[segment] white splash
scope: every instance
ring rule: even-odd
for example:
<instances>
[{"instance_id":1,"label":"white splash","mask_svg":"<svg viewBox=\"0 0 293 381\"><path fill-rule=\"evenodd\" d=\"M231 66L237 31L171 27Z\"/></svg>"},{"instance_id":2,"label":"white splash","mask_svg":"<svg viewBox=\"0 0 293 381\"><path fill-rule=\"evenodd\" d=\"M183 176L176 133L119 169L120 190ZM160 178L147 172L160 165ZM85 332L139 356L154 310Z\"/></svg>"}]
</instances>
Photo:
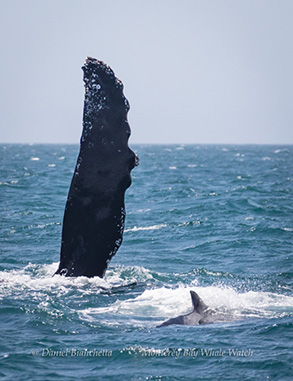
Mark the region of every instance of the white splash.
<instances>
[{"instance_id":1,"label":"white splash","mask_svg":"<svg viewBox=\"0 0 293 381\"><path fill-rule=\"evenodd\" d=\"M83 277L78 277L74 278L58 276L53 276L58 267L58 263L54 263L47 265L38 265L29 263L30 264L20 270L2 271L0 273L0 301L5 296L11 294L16 299L22 299L24 294L33 294L35 298L39 298L41 299L47 296L49 292L58 296L64 295L75 289L80 290L84 288L84 286L88 284L92 286L95 285L100 289L101 287L105 288L109 288L112 286L106 281L98 277L91 278Z\"/></svg>"},{"instance_id":2,"label":"white splash","mask_svg":"<svg viewBox=\"0 0 293 381\"><path fill-rule=\"evenodd\" d=\"M153 327L170 318L190 312L192 308L190 290L197 292L207 306L217 311L228 313L237 319L260 318L277 318L293 313L293 297L274 293L257 291L239 292L231 287L219 286L199 286L196 277L189 286L180 284L175 288L162 287L147 289L136 297L131 296L126 299L117 297L109 299L108 306L86 308L76 311L81 319L95 323L110 325L125 325L145 327ZM29 297L38 302L41 309L46 309L46 303L52 298L59 298L73 292L76 296L96 295L107 290L115 290L115 287L122 287L141 282L145 284L155 279L149 270L142 267L132 266L114 266L109 268L104 279L98 278L52 276L58 267L58 262L46 265L31 264L20 270L0 271L0 299L11 296L15 299L21 300L25 297ZM64 313L54 309L49 313Z\"/></svg>"},{"instance_id":3,"label":"white splash","mask_svg":"<svg viewBox=\"0 0 293 381\"><path fill-rule=\"evenodd\" d=\"M213 286L205 287L188 287L180 286L174 289L164 287L155 289L146 290L140 295L133 299L123 300L116 300L113 304L106 307L87 308L87 309L80 311L80 317L86 320L92 321L96 321L100 319L99 315L104 314L110 314L107 316L115 316L115 320L116 324L126 324L152 327L169 318L188 313L192 311L192 305L190 295L191 290L195 291L210 308L219 312L232 314L235 320L253 318L274 318L288 312L293 312L293 297L264 292L259 292L251 291L244 293L239 293L233 289Z\"/></svg>"}]
</instances>

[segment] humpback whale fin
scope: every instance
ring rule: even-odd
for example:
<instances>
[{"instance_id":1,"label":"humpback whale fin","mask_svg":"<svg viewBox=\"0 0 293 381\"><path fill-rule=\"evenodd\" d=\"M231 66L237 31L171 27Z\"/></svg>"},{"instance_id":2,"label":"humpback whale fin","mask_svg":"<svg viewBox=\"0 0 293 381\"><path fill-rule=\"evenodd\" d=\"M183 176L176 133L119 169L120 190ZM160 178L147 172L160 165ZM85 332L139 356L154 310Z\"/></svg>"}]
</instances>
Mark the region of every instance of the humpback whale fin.
<instances>
[{"instance_id":1,"label":"humpback whale fin","mask_svg":"<svg viewBox=\"0 0 293 381\"><path fill-rule=\"evenodd\" d=\"M115 75L112 69L101 61L88 57L82 69L84 73L85 94L83 118L83 129L80 144L80 150L69 191L63 219L62 238L59 267L56 274L71 276L103 277L109 263L121 245L124 228L125 214L124 196L126 190L131 184L131 171L138 163L138 159L134 152L128 147L128 141L130 134L130 129L127 119L127 114L129 110L129 103L123 93L123 84Z\"/></svg>"},{"instance_id":2,"label":"humpback whale fin","mask_svg":"<svg viewBox=\"0 0 293 381\"><path fill-rule=\"evenodd\" d=\"M200 314L204 312L204 311L208 309L208 306L206 305L205 304L196 292L192 291L190 291L192 302L194 308L193 312L196 312Z\"/></svg>"}]
</instances>

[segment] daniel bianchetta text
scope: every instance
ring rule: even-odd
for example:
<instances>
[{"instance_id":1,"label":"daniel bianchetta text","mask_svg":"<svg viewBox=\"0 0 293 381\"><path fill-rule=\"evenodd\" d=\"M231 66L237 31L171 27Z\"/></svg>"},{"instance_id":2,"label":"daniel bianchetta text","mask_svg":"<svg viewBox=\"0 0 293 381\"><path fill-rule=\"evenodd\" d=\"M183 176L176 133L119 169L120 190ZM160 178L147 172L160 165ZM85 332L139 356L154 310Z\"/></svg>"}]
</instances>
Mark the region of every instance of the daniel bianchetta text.
<instances>
[{"instance_id":1,"label":"daniel bianchetta text","mask_svg":"<svg viewBox=\"0 0 293 381\"><path fill-rule=\"evenodd\" d=\"M91 350L87 349L78 349L74 348L61 350L54 350L50 348L45 348L40 351L37 350L32 352L33 357L34 356L49 357L112 357L112 351L110 350L99 350L95 349Z\"/></svg>"},{"instance_id":2,"label":"daniel bianchetta text","mask_svg":"<svg viewBox=\"0 0 293 381\"><path fill-rule=\"evenodd\" d=\"M252 357L254 352L250 349L239 349L235 348L225 349L208 349L192 348L190 349L174 348L157 349L153 348L143 348L138 346L118 351L121 353L125 352L131 355L156 358L161 357L169 357L178 358L182 357L195 359L201 357L212 358L219 357L217 358L226 357ZM87 349L76 349L76 348L60 350L54 350L50 348L43 348L45 349L32 351L32 356L51 357L112 357L114 351L110 350L99 350L95 349L91 350Z\"/></svg>"}]
</instances>

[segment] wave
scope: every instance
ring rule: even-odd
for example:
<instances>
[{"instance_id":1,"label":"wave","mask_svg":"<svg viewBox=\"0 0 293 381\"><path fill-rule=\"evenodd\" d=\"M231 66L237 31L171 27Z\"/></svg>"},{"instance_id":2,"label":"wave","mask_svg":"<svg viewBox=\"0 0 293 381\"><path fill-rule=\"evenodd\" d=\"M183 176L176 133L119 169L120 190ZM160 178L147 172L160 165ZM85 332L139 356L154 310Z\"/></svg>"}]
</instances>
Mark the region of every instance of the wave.
<instances>
[{"instance_id":1,"label":"wave","mask_svg":"<svg viewBox=\"0 0 293 381\"><path fill-rule=\"evenodd\" d=\"M174 289L164 287L153 289L147 289L140 295L135 298L124 300L117 300L112 304L105 307L95 307L86 309L78 312L81 318L92 322L101 320L101 316L108 321L107 326L110 320L117 325L122 324L152 327L172 317L191 312L192 306L190 296L190 291L192 290L198 293L207 305L218 312L227 313L234 317L236 321L251 318L277 318L293 314L293 297L271 293L250 291L245 293L239 293L232 288L218 287L213 286L207 287L199 287L179 286ZM115 319L109 319L115 315Z\"/></svg>"},{"instance_id":2,"label":"wave","mask_svg":"<svg viewBox=\"0 0 293 381\"><path fill-rule=\"evenodd\" d=\"M0 284L1 288L0 299L4 297L10 296L16 299L34 294L35 298L41 298L45 295L59 295L57 296L65 295L73 289L77 290L82 288L86 285L91 286L95 286L99 288L107 288L111 287L105 280L97 277L93 278L80 277L74 278L69 278L58 276L53 276L58 267L58 262L47 265L42 265L30 264L20 270L0 271Z\"/></svg>"},{"instance_id":3,"label":"wave","mask_svg":"<svg viewBox=\"0 0 293 381\"><path fill-rule=\"evenodd\" d=\"M293 315L293 297L273 292L249 290L241 291L235 286L227 285L227 274L217 273L207 270L195 271L190 274L159 274L139 266L111 266L108 270L104 279L98 277L90 278L85 277L69 278L58 276L52 277L58 266L58 262L45 265L29 264L24 269L0 272L0 298L29 305L27 312L40 311L56 315L67 314L65 306L70 310L70 314L77 315L79 319L90 324L133 326L138 326L144 328L154 327L163 321L176 316L190 312L192 308L190 290L197 292L206 304L213 309L231 315L237 320L245 320L249 318L279 318ZM222 279L222 284L200 285L198 279L203 274ZM104 298L102 302L99 298Z\"/></svg>"},{"instance_id":4,"label":"wave","mask_svg":"<svg viewBox=\"0 0 293 381\"><path fill-rule=\"evenodd\" d=\"M65 295L74 290L75 292L83 295L90 294L97 294L104 290L110 290L116 287L125 287L137 283L146 282L154 278L149 270L136 266L125 267L121 266L110 267L107 272L105 278L93 277L94 278L82 277L71 277L53 276L58 267L58 262L44 265L33 264L29 264L22 269L5 271L0 271L0 300L8 296L16 298L20 298L33 294L38 297L42 297L45 295Z\"/></svg>"},{"instance_id":5,"label":"wave","mask_svg":"<svg viewBox=\"0 0 293 381\"><path fill-rule=\"evenodd\" d=\"M134 226L133 228L125 229L124 232L138 231L151 230L157 230L163 228L167 226L167 224L160 224L156 225L148 226L144 227L140 227Z\"/></svg>"}]
</instances>

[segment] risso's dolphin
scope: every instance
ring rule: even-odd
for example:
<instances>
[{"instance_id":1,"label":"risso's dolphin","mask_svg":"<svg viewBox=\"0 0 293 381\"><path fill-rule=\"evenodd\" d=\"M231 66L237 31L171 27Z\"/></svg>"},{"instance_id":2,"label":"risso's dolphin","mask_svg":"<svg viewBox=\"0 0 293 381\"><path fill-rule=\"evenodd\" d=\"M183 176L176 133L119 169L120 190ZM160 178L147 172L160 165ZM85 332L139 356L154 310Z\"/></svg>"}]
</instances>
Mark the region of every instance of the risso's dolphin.
<instances>
[{"instance_id":1,"label":"risso's dolphin","mask_svg":"<svg viewBox=\"0 0 293 381\"><path fill-rule=\"evenodd\" d=\"M209 308L202 300L196 292L190 291L193 307L193 311L188 314L179 316L168 320L157 327L157 328L161 327L175 324L180 325L193 325L206 324L218 322L228 321L232 320L231 317L224 314L217 313Z\"/></svg>"},{"instance_id":2,"label":"risso's dolphin","mask_svg":"<svg viewBox=\"0 0 293 381\"><path fill-rule=\"evenodd\" d=\"M125 214L124 194L131 183L131 171L138 163L138 159L134 152L128 147L128 141L130 134L130 127L127 120L127 114L129 110L129 103L123 93L123 84L115 75L111 68L101 61L88 57L83 67L85 88L85 94L83 118L83 129L80 144L80 150L70 188L64 213L60 259L60 263L56 274L67 276L84 276L91 277L96 276L103 277L109 263L121 245L124 228Z\"/></svg>"}]
</instances>

